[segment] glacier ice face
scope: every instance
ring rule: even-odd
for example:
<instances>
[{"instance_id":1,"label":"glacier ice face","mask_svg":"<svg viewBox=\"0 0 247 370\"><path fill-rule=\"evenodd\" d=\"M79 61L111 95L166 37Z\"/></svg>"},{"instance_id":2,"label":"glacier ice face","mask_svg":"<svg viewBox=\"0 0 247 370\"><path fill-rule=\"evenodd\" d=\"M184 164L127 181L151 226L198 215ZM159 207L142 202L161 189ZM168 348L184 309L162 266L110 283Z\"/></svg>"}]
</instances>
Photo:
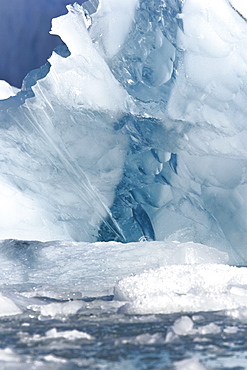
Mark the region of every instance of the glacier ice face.
<instances>
[{"instance_id":1,"label":"glacier ice face","mask_svg":"<svg viewBox=\"0 0 247 370\"><path fill-rule=\"evenodd\" d=\"M26 77L21 92L7 100L0 102L1 142L1 204L6 204L0 218L1 238L14 238L48 240L54 239L135 241L139 239L192 241L216 247L231 254L232 247L239 256L238 263L246 260L245 246L247 237L246 211L246 131L245 127L247 60L247 29L244 10L234 1L196 2L192 0L181 1L159 0L98 1L91 0L82 7L76 4L68 7L68 14L53 20L52 33L60 36L67 46L53 52L48 65Z\"/></svg>"},{"instance_id":2,"label":"glacier ice face","mask_svg":"<svg viewBox=\"0 0 247 370\"><path fill-rule=\"evenodd\" d=\"M26 98L31 89L22 92L9 102L2 101L1 121L7 123L2 139L7 147L2 156L6 156L2 169L7 182L6 187L15 189L26 197L27 201L25 205L17 200L15 213L24 215L24 220L18 222L14 231L13 224L2 226L4 239L10 232L14 238L61 239L92 240L97 234L97 228L107 214L114 196L114 188L120 180L127 144L127 140L121 131L114 129L114 123L122 112L129 111L130 98L111 73L107 65L94 48L88 35L84 12L80 6L68 7L70 14L53 21L52 32L59 32L69 48L71 54L66 58L54 53L49 61L51 65L49 73L32 87L33 98ZM106 224L118 233L118 226L110 219ZM30 212L35 213L28 220ZM81 43L81 49L75 46ZM9 157L8 150L13 151Z\"/></svg>"}]
</instances>

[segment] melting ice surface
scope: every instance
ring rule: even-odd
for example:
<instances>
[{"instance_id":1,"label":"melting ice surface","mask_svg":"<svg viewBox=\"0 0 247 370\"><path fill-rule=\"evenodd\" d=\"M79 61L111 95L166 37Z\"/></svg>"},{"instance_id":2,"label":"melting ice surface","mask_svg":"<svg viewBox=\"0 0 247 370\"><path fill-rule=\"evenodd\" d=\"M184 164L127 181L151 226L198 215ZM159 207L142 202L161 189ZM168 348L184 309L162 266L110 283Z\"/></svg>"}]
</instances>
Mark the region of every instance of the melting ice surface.
<instances>
[{"instance_id":1,"label":"melting ice surface","mask_svg":"<svg viewBox=\"0 0 247 370\"><path fill-rule=\"evenodd\" d=\"M53 368L140 369L163 368L171 369L246 368L247 296L246 243L247 239L246 168L247 164L246 127L247 36L246 7L240 0L193 1L148 0L91 0L82 5L68 5L68 14L53 20L51 32L60 36L65 44L54 51L48 63L39 70L29 72L19 92L3 81L0 85L0 161L0 239L1 293L0 297L1 337L0 361L7 368Z\"/></svg>"}]
</instances>

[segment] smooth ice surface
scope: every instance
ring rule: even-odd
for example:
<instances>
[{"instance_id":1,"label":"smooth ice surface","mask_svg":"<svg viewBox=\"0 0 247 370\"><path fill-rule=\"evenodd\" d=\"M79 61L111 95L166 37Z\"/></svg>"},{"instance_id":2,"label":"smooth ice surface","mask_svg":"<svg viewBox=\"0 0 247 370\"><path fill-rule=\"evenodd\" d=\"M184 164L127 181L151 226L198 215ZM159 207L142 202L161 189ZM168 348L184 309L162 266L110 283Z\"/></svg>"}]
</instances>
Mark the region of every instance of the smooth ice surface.
<instances>
[{"instance_id":1,"label":"smooth ice surface","mask_svg":"<svg viewBox=\"0 0 247 370\"><path fill-rule=\"evenodd\" d=\"M118 0L101 0L99 3L99 7L96 13L92 15L92 25L90 29L90 35L96 47L103 56L107 59L112 58L122 47L131 29L135 14L135 11L139 4L139 0L128 0L124 1Z\"/></svg>"},{"instance_id":2,"label":"smooth ice surface","mask_svg":"<svg viewBox=\"0 0 247 370\"><path fill-rule=\"evenodd\" d=\"M229 2L232 7L237 11L246 19L247 17L247 8L246 3L240 0L230 0Z\"/></svg>"},{"instance_id":3,"label":"smooth ice surface","mask_svg":"<svg viewBox=\"0 0 247 370\"><path fill-rule=\"evenodd\" d=\"M5 295L0 294L0 316L9 316L21 314L22 311L19 308L12 300L7 297L3 296Z\"/></svg>"}]
</instances>

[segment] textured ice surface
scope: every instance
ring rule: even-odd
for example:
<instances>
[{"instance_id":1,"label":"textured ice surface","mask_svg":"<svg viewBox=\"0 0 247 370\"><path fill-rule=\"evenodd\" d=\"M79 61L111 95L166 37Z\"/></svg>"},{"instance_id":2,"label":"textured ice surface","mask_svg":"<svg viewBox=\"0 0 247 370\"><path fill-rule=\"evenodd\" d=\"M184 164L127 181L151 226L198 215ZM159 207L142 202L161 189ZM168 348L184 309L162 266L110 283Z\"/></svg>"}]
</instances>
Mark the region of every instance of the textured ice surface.
<instances>
[{"instance_id":1,"label":"textured ice surface","mask_svg":"<svg viewBox=\"0 0 247 370\"><path fill-rule=\"evenodd\" d=\"M47 240L56 239L82 241L111 240L132 242L140 239L187 242L191 241L229 252L230 263L245 263L247 234L246 137L247 24L245 18L245 8L237 1L227 2L223 0L196 2L192 0L180 1L161 0L153 1L145 0L111 1L87 2L84 9L77 4L68 6L68 14L53 20L51 33L59 35L66 45L53 52L48 64L30 74L24 81L22 91L15 96L0 102L1 152L0 199L3 206L0 216L0 238L11 238Z\"/></svg>"},{"instance_id":2,"label":"textured ice surface","mask_svg":"<svg viewBox=\"0 0 247 370\"><path fill-rule=\"evenodd\" d=\"M213 248L193 243L157 242L115 243L39 242L6 240L1 242L0 254L1 278L0 312L1 334L0 367L5 369L63 369L86 368L128 369L169 367L173 369L208 369L246 367L246 333L247 311L246 301L247 269L225 265L228 260L227 254ZM116 288L115 301L112 296L114 284Z\"/></svg>"},{"instance_id":3,"label":"textured ice surface","mask_svg":"<svg viewBox=\"0 0 247 370\"><path fill-rule=\"evenodd\" d=\"M44 319L66 319L84 310L88 310L87 298L92 297L98 297L114 295L114 300L105 309L115 311L119 308L119 314L153 314L181 312L221 311L225 310L227 315L246 321L247 270L243 267L231 267L227 265L228 261L228 254L206 246L193 243L163 242L153 242L119 243L113 242L101 243L49 242L44 243L22 241L6 240L1 242L0 255L1 271L0 275L1 305L0 316L21 315L30 310ZM192 321L186 316L180 320L176 322L167 334L165 341L170 342L182 335L202 335L215 334L218 329L214 325L202 327L196 330ZM140 337L135 341L160 341L159 337L149 338ZM103 307L101 302L97 305L90 310L96 310ZM45 297L41 302L39 297Z\"/></svg>"},{"instance_id":4,"label":"textured ice surface","mask_svg":"<svg viewBox=\"0 0 247 370\"><path fill-rule=\"evenodd\" d=\"M114 294L114 307L121 307L119 312L126 314L149 314L183 312L189 312L246 309L247 281L247 268L232 267L228 266L228 254L206 246L193 243L157 242L115 243L117 242L99 243L51 242L25 242L10 240L1 241L0 256L1 273L0 273L2 300L0 315L7 315L20 314L29 307L43 317L66 317L86 308L86 303L81 299L87 297L100 297ZM180 331L192 329L190 322L186 319L173 328L172 335L167 339L171 340L174 335L181 335ZM66 301L62 302L40 301L35 297L47 297ZM205 332L212 331L213 327L205 328Z\"/></svg>"},{"instance_id":5,"label":"textured ice surface","mask_svg":"<svg viewBox=\"0 0 247 370\"><path fill-rule=\"evenodd\" d=\"M127 137L120 131L114 129L114 122L120 114L128 109L129 101L128 95L113 76L107 65L94 48L86 28L86 20L83 10L75 4L68 15L53 21L52 32L60 32L70 49L70 54L66 59L54 52L50 59L51 67L46 77L36 83L31 92L30 88L20 93L15 99L2 103L1 119L3 135L2 139L6 146L3 152L2 181L2 195L4 199L11 193L11 208L6 212L8 217L2 216L2 237L5 238L11 235L16 238L45 240L60 239L93 240L96 235L100 224L110 212L108 208L112 203L114 196L114 190L120 179L127 145ZM120 233L116 224L109 215L109 221L105 221L115 232ZM30 92L34 97L25 99ZM17 219L13 220L9 215L16 215ZM30 84L28 79L26 86Z\"/></svg>"},{"instance_id":6,"label":"textured ice surface","mask_svg":"<svg viewBox=\"0 0 247 370\"><path fill-rule=\"evenodd\" d=\"M145 272L139 275L131 276L124 278L117 283L115 287L115 299L119 300L128 301L119 311L129 314L149 314L181 312L189 312L212 311L246 308L247 282L247 272L246 268L240 268L223 265L203 264L197 265L173 265ZM187 321L179 324L178 329L173 328L173 332L178 335L177 330L182 330L193 329ZM214 329L215 328L205 328L205 333ZM184 325L185 329L181 329Z\"/></svg>"},{"instance_id":7,"label":"textured ice surface","mask_svg":"<svg viewBox=\"0 0 247 370\"><path fill-rule=\"evenodd\" d=\"M0 243L0 261L1 269L0 273L1 289L12 291L12 285L20 292L27 290L30 294L43 296L47 295L56 298L74 298L83 296L99 296L113 294L113 288L117 281L134 273L141 273L145 270L173 264L187 264L216 263L223 264L228 262L228 254L206 246L189 243L182 244L178 243L151 242L133 243L126 244L113 242L101 243L47 242L47 243L7 240Z\"/></svg>"},{"instance_id":8,"label":"textured ice surface","mask_svg":"<svg viewBox=\"0 0 247 370\"><path fill-rule=\"evenodd\" d=\"M105 309L109 312L118 312L122 315L137 315L208 312L222 311L225 315L246 323L247 311L247 268L228 266L228 254L206 246L193 243L157 242L118 243L114 242L101 243L49 242L25 242L10 240L1 241L0 255L1 305L0 316L24 315L31 311L42 320L53 319L64 320L83 311L89 312L90 297L114 296L114 301L105 304L97 301L90 306L91 312ZM206 324L197 328L194 323L201 320L199 315L192 318L184 316L173 324L163 341L167 343L177 340L179 336L196 336L215 335L220 331L215 323ZM134 342L139 344L143 341L159 343L160 336L135 338ZM231 333L232 329L227 328L226 333Z\"/></svg>"}]
</instances>

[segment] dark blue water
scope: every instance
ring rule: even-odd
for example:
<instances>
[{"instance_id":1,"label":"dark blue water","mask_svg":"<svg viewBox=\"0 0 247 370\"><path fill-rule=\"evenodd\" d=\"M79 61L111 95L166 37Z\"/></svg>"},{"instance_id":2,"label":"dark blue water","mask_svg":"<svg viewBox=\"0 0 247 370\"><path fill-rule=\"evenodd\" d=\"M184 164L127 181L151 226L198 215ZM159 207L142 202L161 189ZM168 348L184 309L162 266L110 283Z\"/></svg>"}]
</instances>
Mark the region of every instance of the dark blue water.
<instances>
[{"instance_id":1,"label":"dark blue water","mask_svg":"<svg viewBox=\"0 0 247 370\"><path fill-rule=\"evenodd\" d=\"M57 314L45 316L33 308L28 308L20 315L0 318L0 348L5 351L0 351L0 369L6 369L166 369L230 369L234 370L247 369L247 324L236 320L220 312L192 314L153 315L143 316L128 316L118 313L118 304L112 300L112 295L105 298L84 300L83 307L75 314ZM182 315L194 320L194 333L181 333L168 340L167 336L174 324ZM84 337L78 337L78 333L86 333ZM184 359L191 359L190 362L184 363ZM53 300L49 303L61 303L61 302ZM41 298L40 303L45 299Z\"/></svg>"}]
</instances>

